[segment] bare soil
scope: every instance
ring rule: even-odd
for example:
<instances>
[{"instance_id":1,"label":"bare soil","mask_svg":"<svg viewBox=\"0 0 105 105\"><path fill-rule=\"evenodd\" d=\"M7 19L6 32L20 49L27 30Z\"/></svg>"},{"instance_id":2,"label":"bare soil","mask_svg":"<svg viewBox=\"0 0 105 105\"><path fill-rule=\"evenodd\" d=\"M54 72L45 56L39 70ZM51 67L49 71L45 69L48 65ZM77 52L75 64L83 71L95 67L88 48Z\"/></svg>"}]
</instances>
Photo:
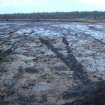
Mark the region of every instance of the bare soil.
<instances>
[{"instance_id":1,"label":"bare soil","mask_svg":"<svg viewBox=\"0 0 105 105\"><path fill-rule=\"evenodd\" d=\"M93 24L89 23L79 23L71 22L69 23L59 22L12 22L14 23L8 22L1 22L0 25L0 105L105 105L105 97L104 93L105 87L105 40L105 24L101 23L97 23Z\"/></svg>"}]
</instances>

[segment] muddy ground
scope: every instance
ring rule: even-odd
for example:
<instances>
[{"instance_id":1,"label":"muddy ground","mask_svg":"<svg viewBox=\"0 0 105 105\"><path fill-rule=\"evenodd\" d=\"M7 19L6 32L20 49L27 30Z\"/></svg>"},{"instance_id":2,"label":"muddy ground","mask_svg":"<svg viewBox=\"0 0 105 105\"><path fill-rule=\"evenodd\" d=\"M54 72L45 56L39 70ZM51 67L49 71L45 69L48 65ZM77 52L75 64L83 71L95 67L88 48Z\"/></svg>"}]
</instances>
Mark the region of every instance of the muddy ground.
<instances>
[{"instance_id":1,"label":"muddy ground","mask_svg":"<svg viewBox=\"0 0 105 105\"><path fill-rule=\"evenodd\" d=\"M20 22L0 22L0 105L100 105L95 103L96 98L92 95L99 91L96 87L97 82L105 80L105 23L97 23L93 24L89 23L79 23L71 22L73 23L49 22ZM80 103L80 100L85 100L87 97L90 101L90 96L91 96L92 103L88 103L87 101ZM104 83L102 83L97 86L104 86ZM87 94L91 95L89 96Z\"/></svg>"}]
</instances>

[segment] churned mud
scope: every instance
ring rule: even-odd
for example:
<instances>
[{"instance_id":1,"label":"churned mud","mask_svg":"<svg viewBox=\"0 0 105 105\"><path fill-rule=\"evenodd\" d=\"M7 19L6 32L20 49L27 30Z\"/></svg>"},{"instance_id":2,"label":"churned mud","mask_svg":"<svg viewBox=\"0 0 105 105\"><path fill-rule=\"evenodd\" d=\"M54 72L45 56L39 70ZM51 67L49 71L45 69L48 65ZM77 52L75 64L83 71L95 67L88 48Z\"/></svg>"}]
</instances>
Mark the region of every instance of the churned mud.
<instances>
[{"instance_id":1,"label":"churned mud","mask_svg":"<svg viewBox=\"0 0 105 105\"><path fill-rule=\"evenodd\" d=\"M46 22L38 22L34 23L30 22L13 22L15 23L10 22L6 23L7 22L1 22L0 25L0 105L105 105L104 101L105 97L104 93L105 85L104 81L105 79L105 24L99 23L92 24L90 23L76 23Z\"/></svg>"}]
</instances>

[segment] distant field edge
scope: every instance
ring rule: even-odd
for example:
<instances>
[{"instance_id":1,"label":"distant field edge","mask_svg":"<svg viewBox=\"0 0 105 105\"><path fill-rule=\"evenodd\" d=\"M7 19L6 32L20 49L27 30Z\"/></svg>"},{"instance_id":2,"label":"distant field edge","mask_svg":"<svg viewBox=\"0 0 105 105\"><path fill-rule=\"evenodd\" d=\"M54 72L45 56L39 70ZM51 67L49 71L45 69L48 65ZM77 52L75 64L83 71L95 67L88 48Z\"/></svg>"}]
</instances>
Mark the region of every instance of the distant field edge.
<instances>
[{"instance_id":1,"label":"distant field edge","mask_svg":"<svg viewBox=\"0 0 105 105\"><path fill-rule=\"evenodd\" d=\"M5 21L3 22L12 21L25 21L38 22L78 22L91 23L98 23L96 22L101 23L105 23L105 20L104 19L100 20L90 19L0 19L1 22Z\"/></svg>"}]
</instances>

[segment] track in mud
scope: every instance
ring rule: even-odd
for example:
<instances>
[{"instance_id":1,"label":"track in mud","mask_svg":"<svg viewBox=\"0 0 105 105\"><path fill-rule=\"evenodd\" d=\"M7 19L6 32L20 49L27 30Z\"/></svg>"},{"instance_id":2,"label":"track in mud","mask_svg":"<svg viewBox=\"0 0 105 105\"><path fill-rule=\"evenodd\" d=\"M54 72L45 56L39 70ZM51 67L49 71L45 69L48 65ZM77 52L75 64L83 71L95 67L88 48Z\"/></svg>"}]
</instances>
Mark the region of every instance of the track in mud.
<instances>
[{"instance_id":1,"label":"track in mud","mask_svg":"<svg viewBox=\"0 0 105 105\"><path fill-rule=\"evenodd\" d=\"M69 44L66 39L67 38L63 37L63 41L62 44L63 42L66 46L66 49L68 53L68 57L67 55L66 57L60 53L59 52L56 47L55 49L54 46L50 43L50 39L46 39L48 40L41 38L39 38L42 43L44 44L56 54L58 58L60 58L62 62L63 60L64 64L68 66L68 68L74 72L73 77L75 79L79 80L83 83L85 84L90 82L90 80L88 78L87 74L83 68L83 67L76 59L72 53L72 51L68 45L69 45Z\"/></svg>"},{"instance_id":2,"label":"track in mud","mask_svg":"<svg viewBox=\"0 0 105 105\"><path fill-rule=\"evenodd\" d=\"M105 25L101 24L69 23L45 23L41 22L37 23L23 23L15 22L13 23L0 23L0 81L0 104L5 105L21 105L25 104L36 105L67 105L71 104L72 105L78 105L74 102L81 102L81 97L86 96L87 98L87 94L95 93L97 91L95 87L96 86L96 82L105 79L105 63L104 65L105 59L105 33L104 35ZM95 91L88 91L89 90L93 90ZM82 105L84 104L79 104Z\"/></svg>"}]
</instances>

